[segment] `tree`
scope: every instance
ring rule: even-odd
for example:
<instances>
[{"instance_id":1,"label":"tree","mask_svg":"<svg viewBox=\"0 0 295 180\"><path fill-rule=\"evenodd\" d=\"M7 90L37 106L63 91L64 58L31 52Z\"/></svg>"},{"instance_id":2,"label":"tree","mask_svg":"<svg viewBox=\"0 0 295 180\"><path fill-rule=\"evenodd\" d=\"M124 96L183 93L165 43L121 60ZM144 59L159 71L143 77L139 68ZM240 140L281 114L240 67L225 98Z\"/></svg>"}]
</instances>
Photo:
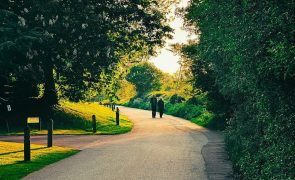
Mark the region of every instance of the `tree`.
<instances>
[{"instance_id":1,"label":"tree","mask_svg":"<svg viewBox=\"0 0 295 180\"><path fill-rule=\"evenodd\" d=\"M55 82L59 83L59 87L63 92L63 96L76 101L84 97L83 95L87 89L96 86L100 79L101 72L109 73L113 71L122 57L128 54L132 54L149 52L152 55L155 51L154 47L163 45L164 38L169 36L171 30L167 25L165 19L165 15L160 12L156 1L135 1L131 0L125 1L113 0L109 0L102 2L91 0L86 0L82 1L78 0L73 1L67 0L42 2L32 1L24 1L18 2L6 0L0 3L0 8L13 13L21 19L27 29L31 29L38 28L43 30L43 36L49 36L51 41L45 41L40 45L35 44L26 50L24 48L25 56L22 58L35 62L34 70L41 69L41 75L37 75L39 83L44 83L45 91L42 99L50 105L55 104L57 101ZM5 79L13 79L9 74L8 72ZM30 82L30 78L26 81Z\"/></svg>"},{"instance_id":2,"label":"tree","mask_svg":"<svg viewBox=\"0 0 295 180\"><path fill-rule=\"evenodd\" d=\"M126 103L130 101L130 99L131 99L136 96L136 89L134 85L133 85L125 79L124 79L120 81L120 88L117 92L116 95L117 95L119 99L118 100L119 104L122 103Z\"/></svg>"},{"instance_id":3,"label":"tree","mask_svg":"<svg viewBox=\"0 0 295 180\"><path fill-rule=\"evenodd\" d=\"M132 67L126 77L126 80L133 84L136 88L137 94L137 96L141 97L143 95L153 90L159 90L161 86L160 80L163 73L152 64L147 62L143 62L145 63L141 63Z\"/></svg>"}]
</instances>

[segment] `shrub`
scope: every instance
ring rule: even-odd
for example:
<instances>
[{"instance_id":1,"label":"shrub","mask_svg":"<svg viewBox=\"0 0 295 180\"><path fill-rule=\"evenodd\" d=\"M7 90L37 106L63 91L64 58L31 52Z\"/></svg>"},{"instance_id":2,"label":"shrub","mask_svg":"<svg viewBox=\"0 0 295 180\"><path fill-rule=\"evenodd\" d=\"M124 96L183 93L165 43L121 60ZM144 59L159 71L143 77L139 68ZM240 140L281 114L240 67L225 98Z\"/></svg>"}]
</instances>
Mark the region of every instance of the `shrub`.
<instances>
[{"instance_id":1,"label":"shrub","mask_svg":"<svg viewBox=\"0 0 295 180\"><path fill-rule=\"evenodd\" d=\"M181 102L185 101L185 98L184 98L177 94L173 94L175 95L172 95L169 101L171 104L181 103Z\"/></svg>"},{"instance_id":2,"label":"shrub","mask_svg":"<svg viewBox=\"0 0 295 180\"><path fill-rule=\"evenodd\" d=\"M122 104L124 105L135 108L144 109L149 109L149 101L144 100L141 98L135 98L135 99L126 104Z\"/></svg>"}]
</instances>

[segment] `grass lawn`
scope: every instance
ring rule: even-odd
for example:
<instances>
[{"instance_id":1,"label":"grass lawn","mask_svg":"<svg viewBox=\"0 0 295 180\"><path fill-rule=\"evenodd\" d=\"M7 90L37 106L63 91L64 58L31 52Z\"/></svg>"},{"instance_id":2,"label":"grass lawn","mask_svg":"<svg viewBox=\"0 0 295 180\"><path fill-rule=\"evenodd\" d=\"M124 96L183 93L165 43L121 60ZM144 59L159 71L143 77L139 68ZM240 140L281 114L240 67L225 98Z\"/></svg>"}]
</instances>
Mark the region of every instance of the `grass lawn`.
<instances>
[{"instance_id":1,"label":"grass lawn","mask_svg":"<svg viewBox=\"0 0 295 180\"><path fill-rule=\"evenodd\" d=\"M120 114L120 126L116 126L116 116L114 111L109 108L102 106L97 103L75 103L63 101L59 105L55 110L53 118L54 122L54 134L59 135L69 135L92 134L92 115L96 115L97 126L97 130L96 134L117 134L129 132L133 128L133 123L125 116ZM0 133L0 135L23 135L23 129L12 129L10 133L6 133L3 129ZM34 125L30 125L31 127L31 135L43 135L47 134L47 129L41 126L45 129L39 132L36 126L34 129Z\"/></svg>"},{"instance_id":2,"label":"grass lawn","mask_svg":"<svg viewBox=\"0 0 295 180\"><path fill-rule=\"evenodd\" d=\"M31 162L23 162L23 143L19 143L3 142L0 141L0 180L10 179L9 180L19 179L34 171L38 170L45 166L70 156L78 152L78 150L73 150L68 148L56 147L47 148L46 146L41 145L37 145L31 144Z\"/></svg>"}]
</instances>

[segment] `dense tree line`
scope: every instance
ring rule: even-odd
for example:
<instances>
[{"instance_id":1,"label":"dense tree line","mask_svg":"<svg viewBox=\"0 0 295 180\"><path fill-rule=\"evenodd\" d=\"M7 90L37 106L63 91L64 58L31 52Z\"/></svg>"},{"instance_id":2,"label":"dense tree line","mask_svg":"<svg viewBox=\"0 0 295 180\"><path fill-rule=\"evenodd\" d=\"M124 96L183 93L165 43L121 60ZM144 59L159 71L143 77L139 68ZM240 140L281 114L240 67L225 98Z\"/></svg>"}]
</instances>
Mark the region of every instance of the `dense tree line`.
<instances>
[{"instance_id":1,"label":"dense tree line","mask_svg":"<svg viewBox=\"0 0 295 180\"><path fill-rule=\"evenodd\" d=\"M103 79L112 79L112 72L116 71L123 58L131 61L133 57L154 54L156 47L162 46L165 38L170 36L171 29L168 25L165 14L168 6L167 2L147 0L108 0L104 1L88 0L34 1L36 0L16 1L3 0L0 4L0 97L15 102L21 106L26 107L37 103L39 108L40 103L47 107L54 105L58 102L58 96L74 101L84 99L89 90L98 91L102 90L102 83L110 82L101 81L102 77L109 77Z\"/></svg>"},{"instance_id":2,"label":"dense tree line","mask_svg":"<svg viewBox=\"0 0 295 180\"><path fill-rule=\"evenodd\" d=\"M193 0L187 10L186 18L188 23L195 26L200 37L199 42L184 47L183 51L192 61L191 68L193 72L196 86L213 94L212 98L222 98L230 103L227 107L228 115L227 139L228 147L238 179L295 179L295 173L295 117L295 27L295 0L272 1L266 0L259 1L231 0L220 1L212 0Z\"/></svg>"}]
</instances>

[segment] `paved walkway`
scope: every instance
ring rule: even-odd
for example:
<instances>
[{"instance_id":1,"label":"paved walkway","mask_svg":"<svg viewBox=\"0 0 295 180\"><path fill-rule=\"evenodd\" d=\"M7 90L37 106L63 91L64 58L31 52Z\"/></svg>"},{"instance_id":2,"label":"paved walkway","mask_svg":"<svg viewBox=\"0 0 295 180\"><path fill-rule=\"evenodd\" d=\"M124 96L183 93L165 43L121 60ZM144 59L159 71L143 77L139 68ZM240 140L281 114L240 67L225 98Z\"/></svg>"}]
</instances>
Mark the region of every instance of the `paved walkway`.
<instances>
[{"instance_id":1,"label":"paved walkway","mask_svg":"<svg viewBox=\"0 0 295 180\"><path fill-rule=\"evenodd\" d=\"M230 160L228 161L221 135L210 131L185 120L171 116L166 116L162 119L158 118L154 119L151 118L151 112L147 111L129 108L121 107L121 112L129 117L135 124L135 126L131 133L121 135L109 136L54 136L54 145L70 147L81 149L81 152L71 157L50 165L25 177L24 179L69 179L73 180L88 179L149 179L153 180L158 179L176 180L187 179L201 180L206 179L232 179L232 172ZM42 136L36 136L32 138L32 143L46 144L46 137ZM22 141L22 137L0 137L0 141Z\"/></svg>"}]
</instances>

